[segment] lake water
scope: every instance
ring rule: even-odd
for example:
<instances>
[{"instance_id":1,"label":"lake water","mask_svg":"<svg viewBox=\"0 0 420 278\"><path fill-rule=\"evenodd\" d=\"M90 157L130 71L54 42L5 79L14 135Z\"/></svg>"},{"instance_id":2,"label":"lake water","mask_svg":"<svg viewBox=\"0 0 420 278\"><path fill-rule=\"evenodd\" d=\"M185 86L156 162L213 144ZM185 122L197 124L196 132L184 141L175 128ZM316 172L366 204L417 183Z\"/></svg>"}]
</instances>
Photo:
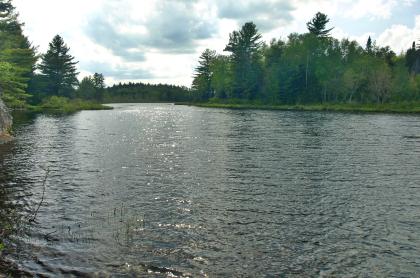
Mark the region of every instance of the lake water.
<instances>
[{"instance_id":1,"label":"lake water","mask_svg":"<svg viewBox=\"0 0 420 278\"><path fill-rule=\"evenodd\" d=\"M39 115L19 120L15 132L17 139L12 145L0 147L0 202L3 212L3 225L14 226L18 231L7 244L9 250L3 254L28 273L50 276L64 275L165 277L169 276L220 277L277 277L328 276L418 277L420 273L420 116L403 115L297 112L210 109L164 104L118 104L113 111L86 111L67 116ZM50 170L45 185L45 197L34 222L29 223L42 199L46 169Z\"/></svg>"}]
</instances>

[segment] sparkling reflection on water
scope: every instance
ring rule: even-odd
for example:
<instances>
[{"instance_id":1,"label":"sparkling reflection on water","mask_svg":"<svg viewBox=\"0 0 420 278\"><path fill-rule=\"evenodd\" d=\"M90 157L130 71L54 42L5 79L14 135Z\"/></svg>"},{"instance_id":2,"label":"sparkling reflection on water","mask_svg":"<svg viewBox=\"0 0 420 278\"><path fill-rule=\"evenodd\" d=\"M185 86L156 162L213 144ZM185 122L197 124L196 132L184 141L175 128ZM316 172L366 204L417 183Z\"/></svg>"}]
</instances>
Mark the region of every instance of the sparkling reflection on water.
<instances>
[{"instance_id":1,"label":"sparkling reflection on water","mask_svg":"<svg viewBox=\"0 0 420 278\"><path fill-rule=\"evenodd\" d=\"M418 276L420 269L420 121L418 116L300 112L216 110L163 104L118 104L113 111L87 111L68 116L41 115L21 121L16 130L17 141L13 145L0 148L0 184L2 191L0 206L22 216L31 214L42 196L45 167L50 169L44 201L35 223L27 224L8 242L11 247L7 257L18 263L22 269L32 274L57 275L135 275L164 277L169 276L343 276Z\"/></svg>"}]
</instances>

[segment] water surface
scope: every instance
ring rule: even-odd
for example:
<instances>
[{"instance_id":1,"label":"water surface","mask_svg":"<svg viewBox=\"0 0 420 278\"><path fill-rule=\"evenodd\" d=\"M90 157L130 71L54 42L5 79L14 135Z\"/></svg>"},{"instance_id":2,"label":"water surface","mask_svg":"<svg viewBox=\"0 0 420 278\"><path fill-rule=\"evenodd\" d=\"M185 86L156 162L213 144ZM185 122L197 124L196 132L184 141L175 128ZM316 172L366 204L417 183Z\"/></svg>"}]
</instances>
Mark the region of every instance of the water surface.
<instances>
[{"instance_id":1,"label":"water surface","mask_svg":"<svg viewBox=\"0 0 420 278\"><path fill-rule=\"evenodd\" d=\"M7 258L14 261L24 270L35 275L142 276L160 277L173 276L247 277L356 276L374 276L414 277L420 274L420 116L310 112L295 112L210 109L162 104L118 104L113 111L86 111L68 116L41 115L23 120L16 127L16 140L11 146L0 148L0 182L2 211L19 230L8 243ZM33 223L27 224L41 200L46 169L50 171L45 187L45 198Z\"/></svg>"}]
</instances>

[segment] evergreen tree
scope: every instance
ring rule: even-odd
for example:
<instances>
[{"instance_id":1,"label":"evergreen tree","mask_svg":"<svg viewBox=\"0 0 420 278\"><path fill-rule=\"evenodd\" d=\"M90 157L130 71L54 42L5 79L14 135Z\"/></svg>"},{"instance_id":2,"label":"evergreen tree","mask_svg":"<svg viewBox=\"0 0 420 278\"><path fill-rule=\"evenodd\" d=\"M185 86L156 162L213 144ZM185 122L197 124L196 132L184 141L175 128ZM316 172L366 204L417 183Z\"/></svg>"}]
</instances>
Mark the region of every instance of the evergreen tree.
<instances>
[{"instance_id":1,"label":"evergreen tree","mask_svg":"<svg viewBox=\"0 0 420 278\"><path fill-rule=\"evenodd\" d=\"M48 81L47 90L50 95L65 96L70 97L74 91L74 87L78 85L76 65L79 62L75 62L75 58L69 54L70 49L59 35L58 35L53 38L52 43L49 43L49 48L46 54L42 55L42 61L39 68Z\"/></svg>"},{"instance_id":2,"label":"evergreen tree","mask_svg":"<svg viewBox=\"0 0 420 278\"><path fill-rule=\"evenodd\" d=\"M416 74L420 73L420 49L417 49L416 44L417 43L413 42L412 47L407 51L406 56L406 66L407 66L410 73L415 74Z\"/></svg>"},{"instance_id":3,"label":"evergreen tree","mask_svg":"<svg viewBox=\"0 0 420 278\"><path fill-rule=\"evenodd\" d=\"M7 30L4 26L12 24L16 23L16 15L14 11L15 9L13 5L11 4L11 0L0 0L0 25L2 29L2 31Z\"/></svg>"},{"instance_id":4,"label":"evergreen tree","mask_svg":"<svg viewBox=\"0 0 420 278\"><path fill-rule=\"evenodd\" d=\"M103 75L104 74L96 73L93 76L93 80L95 88L99 90L104 89L105 87L105 79Z\"/></svg>"},{"instance_id":5,"label":"evergreen tree","mask_svg":"<svg viewBox=\"0 0 420 278\"><path fill-rule=\"evenodd\" d=\"M95 90L95 96L94 98L99 101L102 99L105 87L105 79L103 75L104 74L96 73L93 75L93 79Z\"/></svg>"},{"instance_id":6,"label":"evergreen tree","mask_svg":"<svg viewBox=\"0 0 420 278\"><path fill-rule=\"evenodd\" d=\"M11 3L11 0L4 0L0 1L0 17L2 17L7 16L10 11L13 10L13 7Z\"/></svg>"},{"instance_id":7,"label":"evergreen tree","mask_svg":"<svg viewBox=\"0 0 420 278\"><path fill-rule=\"evenodd\" d=\"M264 88L263 92L264 94L263 98L271 103L279 103L281 99L285 97L282 91L284 91L284 78L282 74L286 67L283 63L283 54L285 47L285 43L280 40L272 40L269 46L264 48Z\"/></svg>"},{"instance_id":8,"label":"evergreen tree","mask_svg":"<svg viewBox=\"0 0 420 278\"><path fill-rule=\"evenodd\" d=\"M97 73L96 73L92 76L88 76L83 78L79 85L79 87L76 93L76 97L83 99L94 100L98 101L102 100L105 89L104 77L103 74Z\"/></svg>"},{"instance_id":9,"label":"evergreen tree","mask_svg":"<svg viewBox=\"0 0 420 278\"><path fill-rule=\"evenodd\" d=\"M6 0L0 0L0 82L0 90L3 91L3 98L10 107L24 107L29 96L27 92L28 83L32 76L34 68L37 58L34 49L27 38L23 34L22 29L22 25L18 20L18 16L11 2Z\"/></svg>"},{"instance_id":10,"label":"evergreen tree","mask_svg":"<svg viewBox=\"0 0 420 278\"><path fill-rule=\"evenodd\" d=\"M120 83L111 87L106 88L104 94L103 101L109 103L119 103L121 102L126 103L151 102L184 102L191 101L191 91L186 88L172 85L166 85L160 84L156 85L140 83L133 83Z\"/></svg>"},{"instance_id":11,"label":"evergreen tree","mask_svg":"<svg viewBox=\"0 0 420 278\"><path fill-rule=\"evenodd\" d=\"M368 54L371 54L373 50L373 45L371 37L369 35L366 45L366 50Z\"/></svg>"},{"instance_id":12,"label":"evergreen tree","mask_svg":"<svg viewBox=\"0 0 420 278\"><path fill-rule=\"evenodd\" d=\"M243 25L240 31L235 31L230 34L229 42L224 51L232 52L233 71L234 75L233 82L233 88L235 97L252 99L256 96L262 81L261 51L263 44L261 41L262 35L259 33L255 23L249 22Z\"/></svg>"},{"instance_id":13,"label":"evergreen tree","mask_svg":"<svg viewBox=\"0 0 420 278\"><path fill-rule=\"evenodd\" d=\"M193 88L198 95L199 99L206 100L213 97L213 91L211 85L211 80L212 76L211 67L212 63L216 56L216 52L208 49L206 49L201 55L199 59L199 65L196 69L196 73L194 79L193 86L194 84Z\"/></svg>"},{"instance_id":14,"label":"evergreen tree","mask_svg":"<svg viewBox=\"0 0 420 278\"><path fill-rule=\"evenodd\" d=\"M310 33L313 34L318 37L328 37L330 32L335 28L326 29L326 25L329 23L330 19L325 14L318 12L314 17L312 20L307 23L307 27Z\"/></svg>"},{"instance_id":15,"label":"evergreen tree","mask_svg":"<svg viewBox=\"0 0 420 278\"><path fill-rule=\"evenodd\" d=\"M415 62L414 70L415 74L420 74L420 44L418 44L416 49Z\"/></svg>"},{"instance_id":16,"label":"evergreen tree","mask_svg":"<svg viewBox=\"0 0 420 278\"><path fill-rule=\"evenodd\" d=\"M91 76L87 76L89 77L84 77L80 83L77 92L77 97L82 99L86 99L90 100L95 99L96 93L96 91L95 82Z\"/></svg>"}]
</instances>

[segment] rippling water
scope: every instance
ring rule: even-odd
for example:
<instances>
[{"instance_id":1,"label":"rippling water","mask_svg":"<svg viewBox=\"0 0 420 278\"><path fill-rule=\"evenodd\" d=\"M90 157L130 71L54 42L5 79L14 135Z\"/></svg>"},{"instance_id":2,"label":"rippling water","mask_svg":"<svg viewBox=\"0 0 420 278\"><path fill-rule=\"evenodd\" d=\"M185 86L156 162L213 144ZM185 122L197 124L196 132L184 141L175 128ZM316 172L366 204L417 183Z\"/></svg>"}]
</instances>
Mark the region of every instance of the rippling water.
<instances>
[{"instance_id":1,"label":"rippling water","mask_svg":"<svg viewBox=\"0 0 420 278\"><path fill-rule=\"evenodd\" d=\"M60 275L119 276L249 276L253 277L304 276L377 276L414 277L420 274L420 116L307 112L241 111L154 104L118 104L113 111L87 111L68 116L41 115L23 120L16 128L17 141L10 146L0 148L0 169L1 205L7 214L25 225L8 243L10 247L5 256L29 273L50 276ZM34 223L25 224L42 199L44 171L50 169L45 188L45 198Z\"/></svg>"}]
</instances>

